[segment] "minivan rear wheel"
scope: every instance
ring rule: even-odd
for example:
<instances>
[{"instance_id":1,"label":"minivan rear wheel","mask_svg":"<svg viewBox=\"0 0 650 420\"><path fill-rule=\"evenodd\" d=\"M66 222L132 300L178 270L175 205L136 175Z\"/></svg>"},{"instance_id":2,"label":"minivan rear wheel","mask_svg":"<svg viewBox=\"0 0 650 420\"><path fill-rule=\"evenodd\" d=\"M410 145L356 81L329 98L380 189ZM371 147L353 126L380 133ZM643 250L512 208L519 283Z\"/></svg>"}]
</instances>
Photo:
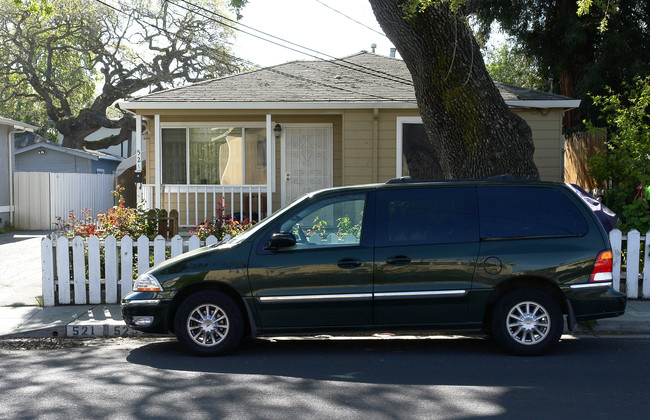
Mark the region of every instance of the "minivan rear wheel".
<instances>
[{"instance_id":1,"label":"minivan rear wheel","mask_svg":"<svg viewBox=\"0 0 650 420\"><path fill-rule=\"evenodd\" d=\"M185 299L179 307L174 320L174 326L178 341L185 350L197 355L210 356L224 355L233 350L239 345L243 337L244 328L242 312L239 307L230 296L218 291L210 290L196 293Z\"/></svg>"},{"instance_id":2,"label":"minivan rear wheel","mask_svg":"<svg viewBox=\"0 0 650 420\"><path fill-rule=\"evenodd\" d=\"M541 290L527 288L525 289L517 289L502 297L496 304L491 323L493 337L504 349L514 354L523 355L539 355L548 352L558 343L563 330L562 313L558 304L551 296Z\"/></svg>"}]
</instances>

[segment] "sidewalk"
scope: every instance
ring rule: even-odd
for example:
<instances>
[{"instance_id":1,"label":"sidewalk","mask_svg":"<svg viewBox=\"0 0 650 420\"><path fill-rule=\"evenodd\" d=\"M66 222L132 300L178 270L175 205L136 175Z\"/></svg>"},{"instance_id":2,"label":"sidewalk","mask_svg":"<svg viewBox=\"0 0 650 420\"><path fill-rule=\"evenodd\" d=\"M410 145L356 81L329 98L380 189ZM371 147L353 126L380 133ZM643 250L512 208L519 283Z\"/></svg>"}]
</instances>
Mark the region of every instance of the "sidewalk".
<instances>
[{"instance_id":1,"label":"sidewalk","mask_svg":"<svg viewBox=\"0 0 650 420\"><path fill-rule=\"evenodd\" d=\"M122 319L119 305L101 305L39 307L0 307L0 338L24 338L61 337L111 337L141 334L127 328ZM574 334L592 333L599 334L650 334L650 301L628 300L626 312L622 317L602 319L589 329L577 328Z\"/></svg>"}]
</instances>

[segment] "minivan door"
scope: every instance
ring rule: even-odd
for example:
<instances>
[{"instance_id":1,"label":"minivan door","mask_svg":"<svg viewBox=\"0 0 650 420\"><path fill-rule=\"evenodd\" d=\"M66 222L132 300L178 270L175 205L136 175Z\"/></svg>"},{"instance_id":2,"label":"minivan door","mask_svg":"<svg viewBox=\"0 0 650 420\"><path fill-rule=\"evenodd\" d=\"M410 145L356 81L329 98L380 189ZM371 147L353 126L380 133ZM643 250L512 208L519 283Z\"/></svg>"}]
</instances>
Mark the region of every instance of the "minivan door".
<instances>
[{"instance_id":1,"label":"minivan door","mask_svg":"<svg viewBox=\"0 0 650 420\"><path fill-rule=\"evenodd\" d=\"M276 329L360 326L372 325L372 285L373 253L371 232L366 232L369 216L365 213L367 193L347 193L316 199L281 220L263 236L252 253L249 262L249 278L256 308L263 329ZM264 245L274 232L292 233L297 240L296 245L275 250L265 250Z\"/></svg>"},{"instance_id":2,"label":"minivan door","mask_svg":"<svg viewBox=\"0 0 650 420\"><path fill-rule=\"evenodd\" d=\"M442 186L429 188L405 187L398 189L382 189L376 193L374 309L374 325L407 326L437 324L459 324L465 322L469 297L479 246L476 188L472 186Z\"/></svg>"}]
</instances>

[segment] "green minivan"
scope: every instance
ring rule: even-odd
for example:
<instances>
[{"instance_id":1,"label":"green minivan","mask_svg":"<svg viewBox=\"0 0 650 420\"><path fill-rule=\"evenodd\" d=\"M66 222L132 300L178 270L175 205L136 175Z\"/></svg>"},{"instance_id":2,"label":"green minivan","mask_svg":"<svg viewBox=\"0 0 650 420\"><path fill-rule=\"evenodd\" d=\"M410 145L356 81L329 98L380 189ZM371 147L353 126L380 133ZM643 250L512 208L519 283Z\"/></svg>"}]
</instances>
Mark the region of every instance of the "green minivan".
<instances>
[{"instance_id":1,"label":"green minivan","mask_svg":"<svg viewBox=\"0 0 650 420\"><path fill-rule=\"evenodd\" d=\"M623 315L627 298L612 288L612 256L608 236L595 214L571 189L562 184L536 181L488 180L424 182L398 178L385 184L334 188L308 194L225 243L186 253L156 266L138 277L131 292L122 301L122 315L128 327L148 333L174 333L184 349L199 355L222 355L236 348L244 336L300 335L447 330L481 330L493 337L504 349L514 354L533 355L545 353L558 343L566 321L570 330L580 321Z\"/></svg>"}]
</instances>

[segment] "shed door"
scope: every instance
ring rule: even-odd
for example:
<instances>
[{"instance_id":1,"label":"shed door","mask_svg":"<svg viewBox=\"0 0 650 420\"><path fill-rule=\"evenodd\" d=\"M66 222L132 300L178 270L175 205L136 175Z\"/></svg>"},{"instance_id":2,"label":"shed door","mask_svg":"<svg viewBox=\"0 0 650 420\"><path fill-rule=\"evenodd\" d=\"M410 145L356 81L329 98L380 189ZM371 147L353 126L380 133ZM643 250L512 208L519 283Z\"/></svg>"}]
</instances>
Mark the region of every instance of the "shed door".
<instances>
[{"instance_id":1,"label":"shed door","mask_svg":"<svg viewBox=\"0 0 650 420\"><path fill-rule=\"evenodd\" d=\"M333 186L333 141L331 125L321 126L285 126L282 136L281 151L282 149L281 174L282 191L281 193L282 205L288 204L306 193Z\"/></svg>"}]
</instances>

